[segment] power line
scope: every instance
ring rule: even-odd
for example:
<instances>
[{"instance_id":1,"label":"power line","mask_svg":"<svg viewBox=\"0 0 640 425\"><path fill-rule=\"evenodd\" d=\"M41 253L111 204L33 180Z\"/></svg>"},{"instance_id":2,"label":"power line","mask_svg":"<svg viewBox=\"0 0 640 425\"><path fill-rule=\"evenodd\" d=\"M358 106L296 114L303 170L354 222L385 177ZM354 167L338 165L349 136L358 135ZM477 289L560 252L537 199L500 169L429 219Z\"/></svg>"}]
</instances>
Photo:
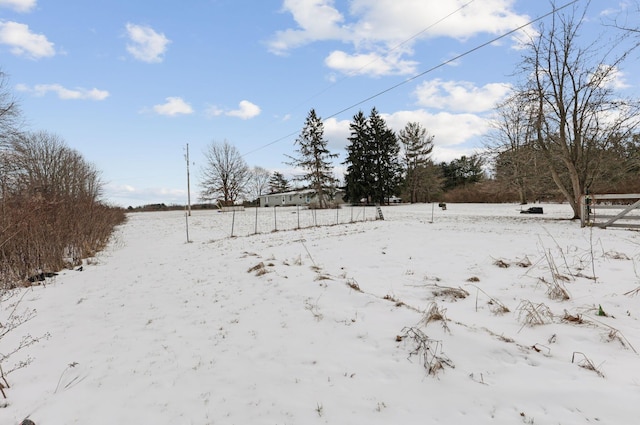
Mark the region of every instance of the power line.
<instances>
[{"instance_id":1,"label":"power line","mask_svg":"<svg viewBox=\"0 0 640 425\"><path fill-rule=\"evenodd\" d=\"M450 13L434 22L409 38L404 40L387 50L386 54L388 54L400 48L400 47L413 40L430 29L444 21L462 10L475 1L476 0L471 0L469 1ZM303 101L299 103L296 107L308 102L311 100L316 98L346 79L348 77L343 77L337 81ZM281 137L267 144L257 148L242 155L245 156L272 145L297 134L297 131ZM357 69L358 72L368 67L381 59L377 58Z\"/></svg>"},{"instance_id":2,"label":"power line","mask_svg":"<svg viewBox=\"0 0 640 425\"><path fill-rule=\"evenodd\" d=\"M409 42L415 39L430 29L448 19L462 10L475 1L476 0L471 0L469 1L450 13L434 22L412 36L397 44L385 52L386 55L398 49ZM311 100L314 99L334 87L341 82L348 78L344 77L338 80L299 104L298 106ZM355 70L357 73L367 68L371 65L381 60L377 57ZM351 75L355 75L352 72Z\"/></svg>"},{"instance_id":3,"label":"power line","mask_svg":"<svg viewBox=\"0 0 640 425\"><path fill-rule=\"evenodd\" d=\"M573 0L557 8L554 7L551 11L532 20L509 31L491 39L466 51L413 76L355 103L332 114L323 119L323 121L337 116L347 111L400 87L421 77L483 48L519 31L530 25L546 18L582 0ZM245 156L275 144L298 133L299 132L295 131L246 153L242 156ZM470 3L470 2L463 6L464 7ZM414 36L415 37L421 33L419 33Z\"/></svg>"}]
</instances>

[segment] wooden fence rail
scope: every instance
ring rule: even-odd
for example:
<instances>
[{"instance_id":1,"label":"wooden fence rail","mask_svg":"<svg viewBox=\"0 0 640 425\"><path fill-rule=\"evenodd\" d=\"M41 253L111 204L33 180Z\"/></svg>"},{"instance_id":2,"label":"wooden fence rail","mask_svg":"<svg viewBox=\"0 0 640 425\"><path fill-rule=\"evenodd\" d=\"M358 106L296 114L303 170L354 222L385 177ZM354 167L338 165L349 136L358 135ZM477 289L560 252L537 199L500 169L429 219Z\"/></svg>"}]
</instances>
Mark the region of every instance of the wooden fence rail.
<instances>
[{"instance_id":1,"label":"wooden fence rail","mask_svg":"<svg viewBox=\"0 0 640 425\"><path fill-rule=\"evenodd\" d=\"M637 210L640 210L640 194L592 194L581 197L581 223L582 227L589 226L604 228L611 227L634 228L640 228L640 215L637 214Z\"/></svg>"}]
</instances>

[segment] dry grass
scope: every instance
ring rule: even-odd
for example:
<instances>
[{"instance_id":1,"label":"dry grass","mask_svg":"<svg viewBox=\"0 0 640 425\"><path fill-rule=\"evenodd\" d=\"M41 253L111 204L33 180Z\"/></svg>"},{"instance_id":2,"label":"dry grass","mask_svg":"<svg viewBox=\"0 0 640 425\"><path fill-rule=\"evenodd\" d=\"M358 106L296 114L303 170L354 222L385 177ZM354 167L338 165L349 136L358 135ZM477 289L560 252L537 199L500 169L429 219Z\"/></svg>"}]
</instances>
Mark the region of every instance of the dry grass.
<instances>
[{"instance_id":1,"label":"dry grass","mask_svg":"<svg viewBox=\"0 0 640 425\"><path fill-rule=\"evenodd\" d=\"M490 296L483 290L476 285L470 284L472 286L476 288L477 292L476 296L476 300L475 307L477 313L478 307L479 293L482 293L489 298L488 305L493 314L499 315L504 314L510 312L510 309L500 301Z\"/></svg>"},{"instance_id":2,"label":"dry grass","mask_svg":"<svg viewBox=\"0 0 640 425\"><path fill-rule=\"evenodd\" d=\"M413 327L409 327L403 329L400 335L396 335L396 342L408 341L413 341L414 347L409 354L409 359L413 356L419 356L422 360L423 365L429 375L436 376L446 367L455 368L452 362L442 351L442 345L441 341L431 339L419 329Z\"/></svg>"},{"instance_id":3,"label":"dry grass","mask_svg":"<svg viewBox=\"0 0 640 425\"><path fill-rule=\"evenodd\" d=\"M261 262L251 267L247 270L247 273L255 273L256 276L261 276L269 272L268 271L268 270L263 262Z\"/></svg>"},{"instance_id":4,"label":"dry grass","mask_svg":"<svg viewBox=\"0 0 640 425\"><path fill-rule=\"evenodd\" d=\"M441 297L448 300L453 301L466 298L469 294L467 291L459 287L452 287L442 286L435 284L433 285L429 285L427 286L435 297Z\"/></svg>"},{"instance_id":5,"label":"dry grass","mask_svg":"<svg viewBox=\"0 0 640 425\"><path fill-rule=\"evenodd\" d=\"M535 326L547 324L553 322L553 315L548 306L542 303L535 304L528 300L523 300L517 308L519 321L525 326Z\"/></svg>"},{"instance_id":6,"label":"dry grass","mask_svg":"<svg viewBox=\"0 0 640 425\"><path fill-rule=\"evenodd\" d=\"M578 352L573 352L571 362L576 364L580 367L589 370L593 371L603 378L605 377L601 370L597 367L595 365L584 353ZM581 360L577 361L577 355L581 356Z\"/></svg>"},{"instance_id":7,"label":"dry grass","mask_svg":"<svg viewBox=\"0 0 640 425\"><path fill-rule=\"evenodd\" d=\"M348 279L346 283L350 288L358 292L362 292L362 291L359 285L356 280L351 278L352 279Z\"/></svg>"},{"instance_id":8,"label":"dry grass","mask_svg":"<svg viewBox=\"0 0 640 425\"><path fill-rule=\"evenodd\" d=\"M426 326L430 323L436 321L441 321L443 328L446 332L450 332L450 330L447 323L448 319L446 317L446 309L438 307L438 305L434 302L427 307L423 313L422 319L419 321L419 325Z\"/></svg>"}]
</instances>

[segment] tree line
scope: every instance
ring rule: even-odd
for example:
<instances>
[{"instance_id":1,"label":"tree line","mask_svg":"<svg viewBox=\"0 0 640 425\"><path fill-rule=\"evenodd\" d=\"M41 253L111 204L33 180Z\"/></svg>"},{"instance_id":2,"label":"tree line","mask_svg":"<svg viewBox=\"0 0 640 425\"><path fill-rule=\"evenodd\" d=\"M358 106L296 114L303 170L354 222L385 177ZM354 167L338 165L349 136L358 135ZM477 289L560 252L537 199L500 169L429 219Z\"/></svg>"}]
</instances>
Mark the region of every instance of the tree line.
<instances>
[{"instance_id":1,"label":"tree line","mask_svg":"<svg viewBox=\"0 0 640 425\"><path fill-rule=\"evenodd\" d=\"M295 142L296 153L287 162L302 171L293 181L315 191L321 207L327 207L339 187L345 192L344 201L384 203L392 196L399 196L406 202L458 201L471 202L527 202L549 200L566 202L573 208L574 218L579 218L580 198L589 192L640 192L640 100L622 96L616 83L622 66L640 44L638 37L640 30L608 24L614 35L590 40L581 39L582 26L587 20L588 3L553 15L550 22L538 26L536 34L522 45L522 57L515 74L520 76L508 98L496 106L493 127L483 148L476 153L446 162L434 163L432 156L434 137L420 123L410 122L396 134L388 126L375 107L366 115L360 110L351 120L345 160L342 164L346 169L342 182L334 175L331 161L336 155L328 151L322 121L313 109L309 112L300 135ZM254 181L252 196L289 190L291 186L279 172L268 177L264 168L246 174L247 181ZM218 177L204 183L206 187L214 188L213 181L220 182L208 195L224 193L222 179ZM262 185L255 183L256 173L262 174ZM235 202L237 198L224 196L224 202Z\"/></svg>"},{"instance_id":2,"label":"tree line","mask_svg":"<svg viewBox=\"0 0 640 425\"><path fill-rule=\"evenodd\" d=\"M47 131L26 131L20 106L7 88L7 76L0 71L0 292L18 285L32 283L39 280L47 274L81 265L82 260L94 255L108 242L115 226L123 222L126 217L122 209L109 206L101 201L103 186L98 169L91 163L85 160L79 152L67 146L63 139Z\"/></svg>"}]
</instances>

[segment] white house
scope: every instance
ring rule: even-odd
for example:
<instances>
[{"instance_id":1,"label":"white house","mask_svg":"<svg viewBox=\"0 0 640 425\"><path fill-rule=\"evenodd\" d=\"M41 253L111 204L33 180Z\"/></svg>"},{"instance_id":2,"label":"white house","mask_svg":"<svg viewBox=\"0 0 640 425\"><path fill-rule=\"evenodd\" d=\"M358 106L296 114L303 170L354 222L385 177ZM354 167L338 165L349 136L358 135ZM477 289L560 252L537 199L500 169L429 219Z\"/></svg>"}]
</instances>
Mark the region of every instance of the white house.
<instances>
[{"instance_id":1,"label":"white house","mask_svg":"<svg viewBox=\"0 0 640 425\"><path fill-rule=\"evenodd\" d=\"M307 206L317 204L318 200L314 190L310 189L302 189L300 190L263 195L259 196L259 205L264 207L287 206ZM342 203L343 192L339 191L335 194L335 198L330 202L335 203Z\"/></svg>"}]
</instances>

